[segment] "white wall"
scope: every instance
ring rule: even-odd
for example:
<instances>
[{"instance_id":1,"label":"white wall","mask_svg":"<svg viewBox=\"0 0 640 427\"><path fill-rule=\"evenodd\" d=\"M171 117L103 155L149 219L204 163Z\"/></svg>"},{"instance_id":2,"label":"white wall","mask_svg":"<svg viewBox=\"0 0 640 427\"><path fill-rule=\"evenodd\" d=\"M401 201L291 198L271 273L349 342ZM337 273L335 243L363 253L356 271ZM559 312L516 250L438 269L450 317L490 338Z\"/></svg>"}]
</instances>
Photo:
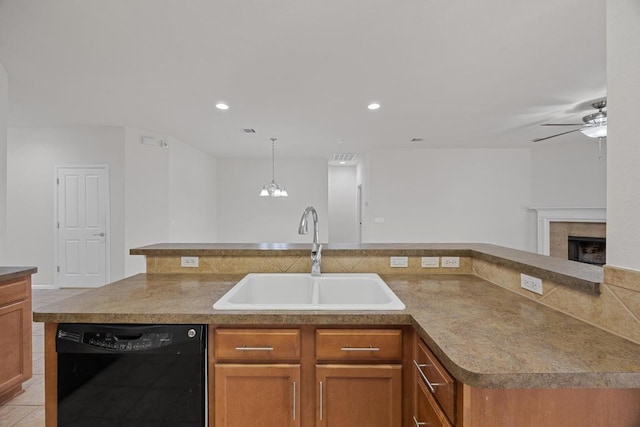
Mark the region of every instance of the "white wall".
<instances>
[{"instance_id":1,"label":"white wall","mask_svg":"<svg viewBox=\"0 0 640 427\"><path fill-rule=\"evenodd\" d=\"M471 149L427 149L423 150L374 150L368 154L369 189L362 242L479 242L492 243L525 250L535 250L535 244L531 227L534 222L532 213L528 209L531 197L531 155L528 149L475 150ZM376 223L374 218L384 218L384 223Z\"/></svg>"},{"instance_id":2,"label":"white wall","mask_svg":"<svg viewBox=\"0 0 640 427\"><path fill-rule=\"evenodd\" d=\"M638 103L640 99L640 53L640 43L640 3L636 0L607 1L607 73L608 95L608 159L609 165L607 173L607 264L640 271L640 138L638 132Z\"/></svg>"},{"instance_id":3,"label":"white wall","mask_svg":"<svg viewBox=\"0 0 640 427\"><path fill-rule=\"evenodd\" d=\"M169 238L171 242L188 242L192 243L213 242L217 241L217 187L216 183L217 163L215 158L192 146L176 140L171 140L169 148L170 152L170 171L169 176L170 186L169 190L170 200L170 223Z\"/></svg>"},{"instance_id":4,"label":"white wall","mask_svg":"<svg viewBox=\"0 0 640 427\"><path fill-rule=\"evenodd\" d=\"M146 245L165 242L212 242L216 240L216 161L214 157L172 137L149 131L126 127L125 146L125 277L146 271L145 256L128 256L130 249ZM156 145L146 145L141 143L141 136L155 137ZM161 140L167 143L166 147L160 146Z\"/></svg>"},{"instance_id":5,"label":"white wall","mask_svg":"<svg viewBox=\"0 0 640 427\"><path fill-rule=\"evenodd\" d=\"M302 236L297 233L300 217L307 206L314 206L318 212L320 225L320 240L325 243L328 239L328 167L326 159L316 158L276 158L276 182L287 187L289 198L280 198L258 197L259 192L264 185L271 181L271 159L253 158L219 158L217 180L218 238L219 242L311 243L312 235Z\"/></svg>"},{"instance_id":6,"label":"white wall","mask_svg":"<svg viewBox=\"0 0 640 427\"><path fill-rule=\"evenodd\" d=\"M331 243L355 243L357 240L357 215L356 196L357 179L355 166L329 166L328 173L328 207L329 237L328 241Z\"/></svg>"},{"instance_id":7,"label":"white wall","mask_svg":"<svg viewBox=\"0 0 640 427\"><path fill-rule=\"evenodd\" d=\"M0 64L0 265L7 265L6 260L6 217L7 201L6 197L7 185L7 134L8 112L8 76L1 62Z\"/></svg>"},{"instance_id":8,"label":"white wall","mask_svg":"<svg viewBox=\"0 0 640 427\"><path fill-rule=\"evenodd\" d=\"M169 140L167 136L148 131L131 128L126 128L125 135L125 240L125 278L146 270L145 257L128 255L130 249L146 245L170 241L169 225L170 221L170 178L169 169L170 161L169 148L158 145L145 145L141 143L141 136L147 136L154 137L158 143Z\"/></svg>"},{"instance_id":9,"label":"white wall","mask_svg":"<svg viewBox=\"0 0 640 427\"><path fill-rule=\"evenodd\" d=\"M9 128L7 150L7 244L10 249L2 262L6 265L16 265L37 266L38 272L33 279L34 285L54 285L54 231L55 166L76 165L107 164L110 169L110 236L111 280L123 278L124 207L123 203L124 189L124 154L123 149L124 129L112 127L62 127L58 128Z\"/></svg>"},{"instance_id":10,"label":"white wall","mask_svg":"<svg viewBox=\"0 0 640 427\"><path fill-rule=\"evenodd\" d=\"M606 176L607 170L606 149L606 143L603 143L601 152L597 140L584 137L578 142L557 142L545 144L539 144L532 148L532 197L531 206L536 207L606 207Z\"/></svg>"}]
</instances>

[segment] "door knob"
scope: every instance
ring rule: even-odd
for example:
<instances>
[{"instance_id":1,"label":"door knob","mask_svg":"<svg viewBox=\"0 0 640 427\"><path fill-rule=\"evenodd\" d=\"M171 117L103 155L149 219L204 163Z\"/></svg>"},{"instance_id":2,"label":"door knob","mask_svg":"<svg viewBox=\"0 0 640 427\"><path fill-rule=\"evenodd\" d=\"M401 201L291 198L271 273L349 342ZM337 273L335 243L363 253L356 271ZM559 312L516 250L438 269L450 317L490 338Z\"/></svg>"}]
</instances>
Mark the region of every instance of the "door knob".
<instances>
[{"instance_id":1,"label":"door knob","mask_svg":"<svg viewBox=\"0 0 640 427\"><path fill-rule=\"evenodd\" d=\"M102 233L93 234L93 236L96 236L105 237L105 233L104 232L100 232Z\"/></svg>"}]
</instances>

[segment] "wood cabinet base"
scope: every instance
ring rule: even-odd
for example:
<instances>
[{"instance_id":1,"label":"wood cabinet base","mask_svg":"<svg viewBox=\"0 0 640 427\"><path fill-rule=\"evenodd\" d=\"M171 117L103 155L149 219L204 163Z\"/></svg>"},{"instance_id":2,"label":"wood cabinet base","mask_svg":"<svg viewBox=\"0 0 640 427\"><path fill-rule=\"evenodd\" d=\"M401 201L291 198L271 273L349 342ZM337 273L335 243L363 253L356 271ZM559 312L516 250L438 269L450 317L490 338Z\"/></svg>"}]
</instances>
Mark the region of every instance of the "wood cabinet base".
<instances>
[{"instance_id":1,"label":"wood cabinet base","mask_svg":"<svg viewBox=\"0 0 640 427\"><path fill-rule=\"evenodd\" d=\"M460 425L464 427L505 426L531 427L548 426L576 427L589 426L601 426L632 427L640 425L640 389L517 389L513 390L493 389L479 389L459 384L459 397L462 396L462 402L459 406L459 419L463 420Z\"/></svg>"},{"instance_id":2,"label":"wood cabinet base","mask_svg":"<svg viewBox=\"0 0 640 427\"><path fill-rule=\"evenodd\" d=\"M1 405L19 395L19 394L23 393L22 383L19 384L7 389L7 390L0 393L0 405Z\"/></svg>"}]
</instances>

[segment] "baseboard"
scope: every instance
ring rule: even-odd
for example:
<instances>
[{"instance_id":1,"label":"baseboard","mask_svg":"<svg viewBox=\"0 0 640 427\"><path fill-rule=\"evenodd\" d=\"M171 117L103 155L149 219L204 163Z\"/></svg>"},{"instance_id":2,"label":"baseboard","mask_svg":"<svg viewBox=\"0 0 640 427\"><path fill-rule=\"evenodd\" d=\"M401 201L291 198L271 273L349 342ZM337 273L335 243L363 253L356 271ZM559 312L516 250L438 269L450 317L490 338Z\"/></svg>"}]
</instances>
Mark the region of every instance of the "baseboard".
<instances>
[{"instance_id":1,"label":"baseboard","mask_svg":"<svg viewBox=\"0 0 640 427\"><path fill-rule=\"evenodd\" d=\"M56 286L52 285L32 285L32 290L41 289L47 289L49 290L54 289L58 289Z\"/></svg>"}]
</instances>

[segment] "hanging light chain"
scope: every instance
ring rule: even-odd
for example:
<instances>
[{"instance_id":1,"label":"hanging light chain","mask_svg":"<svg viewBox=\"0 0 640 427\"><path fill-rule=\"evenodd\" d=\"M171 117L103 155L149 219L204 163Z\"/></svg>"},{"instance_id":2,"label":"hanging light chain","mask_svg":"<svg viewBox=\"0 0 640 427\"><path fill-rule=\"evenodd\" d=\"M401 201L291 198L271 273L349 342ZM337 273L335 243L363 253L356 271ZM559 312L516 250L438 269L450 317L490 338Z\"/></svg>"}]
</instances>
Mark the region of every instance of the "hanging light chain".
<instances>
[{"instance_id":1,"label":"hanging light chain","mask_svg":"<svg viewBox=\"0 0 640 427\"><path fill-rule=\"evenodd\" d=\"M278 139L276 138L271 138L272 146L272 182L275 182L275 141Z\"/></svg>"},{"instance_id":2,"label":"hanging light chain","mask_svg":"<svg viewBox=\"0 0 640 427\"><path fill-rule=\"evenodd\" d=\"M288 197L288 193L285 187L278 185L275 181L275 142L278 138L270 138L272 145L272 181L263 187L259 195L262 197Z\"/></svg>"}]
</instances>

